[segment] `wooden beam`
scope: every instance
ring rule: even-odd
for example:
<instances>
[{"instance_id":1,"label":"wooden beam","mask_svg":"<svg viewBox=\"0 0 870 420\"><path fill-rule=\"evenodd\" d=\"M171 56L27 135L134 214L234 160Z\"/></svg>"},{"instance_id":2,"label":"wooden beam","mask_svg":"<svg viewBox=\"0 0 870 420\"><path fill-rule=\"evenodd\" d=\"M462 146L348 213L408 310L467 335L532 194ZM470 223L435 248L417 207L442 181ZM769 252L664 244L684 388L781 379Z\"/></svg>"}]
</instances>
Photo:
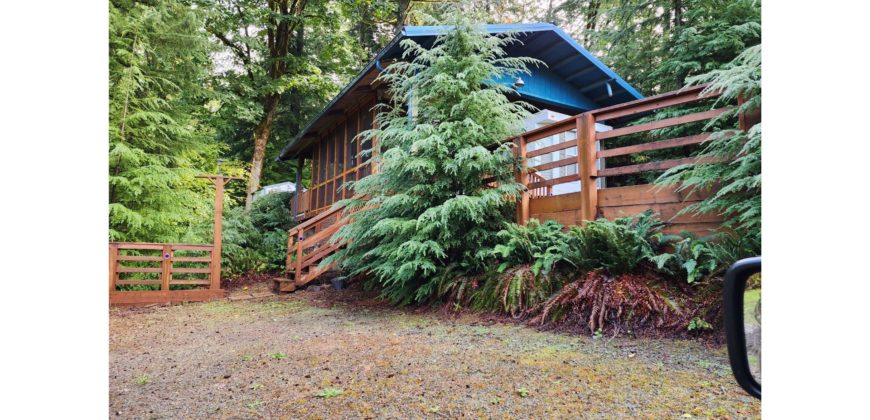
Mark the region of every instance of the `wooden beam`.
<instances>
[{"instance_id":1,"label":"wooden beam","mask_svg":"<svg viewBox=\"0 0 870 420\"><path fill-rule=\"evenodd\" d=\"M524 136L518 137L517 152L521 167L518 178L519 183L526 187L521 196L518 204L517 223L524 226L529 220L529 206L530 194L529 175L528 170L525 166L527 162L527 143Z\"/></svg>"},{"instance_id":2,"label":"wooden beam","mask_svg":"<svg viewBox=\"0 0 870 420\"><path fill-rule=\"evenodd\" d=\"M597 182L596 145L595 118L592 113L585 113L576 117L578 145L578 153L577 158L581 189L582 199L582 203L581 208L584 221L590 221L595 220L597 214L598 198Z\"/></svg>"},{"instance_id":3,"label":"wooden beam","mask_svg":"<svg viewBox=\"0 0 870 420\"><path fill-rule=\"evenodd\" d=\"M597 66L590 64L590 65L579 70L565 79L567 81L569 81L573 79L578 78L591 72L598 68Z\"/></svg>"},{"instance_id":4,"label":"wooden beam","mask_svg":"<svg viewBox=\"0 0 870 420\"><path fill-rule=\"evenodd\" d=\"M590 91L609 82L611 82L615 80L616 79L606 79L587 85L580 89L580 93L586 94L585 93Z\"/></svg>"},{"instance_id":5,"label":"wooden beam","mask_svg":"<svg viewBox=\"0 0 870 420\"><path fill-rule=\"evenodd\" d=\"M552 71L570 61L571 59L576 57L576 53L575 52L571 52L565 57L555 62L553 65L549 66L549 69Z\"/></svg>"}]
</instances>

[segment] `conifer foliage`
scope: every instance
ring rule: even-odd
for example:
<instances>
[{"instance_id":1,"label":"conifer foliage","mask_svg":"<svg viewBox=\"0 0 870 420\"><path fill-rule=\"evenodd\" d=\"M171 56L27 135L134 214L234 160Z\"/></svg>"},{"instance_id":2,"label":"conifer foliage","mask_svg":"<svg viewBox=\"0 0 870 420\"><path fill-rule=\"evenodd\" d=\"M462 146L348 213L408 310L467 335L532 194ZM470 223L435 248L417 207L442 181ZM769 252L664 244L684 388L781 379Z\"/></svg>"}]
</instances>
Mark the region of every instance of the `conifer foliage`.
<instances>
[{"instance_id":1,"label":"conifer foliage","mask_svg":"<svg viewBox=\"0 0 870 420\"><path fill-rule=\"evenodd\" d=\"M377 128L360 134L362 139L377 138L382 152L376 160L380 171L353 184L356 196L348 201L349 210L360 210L352 215L353 221L335 236L349 240L347 248L330 259L340 261L344 269L352 274L367 274L370 286L380 288L384 297L399 305L428 300L435 292L437 278L442 275L469 275L483 270L487 252L497 241L497 232L514 216L515 202L524 187L515 181L516 160L511 145L501 142L519 132L531 106L522 102L511 102L505 95L512 89L491 82L528 73L527 66L541 63L529 58L508 57L504 51L505 46L518 41L510 34L490 35L478 24L456 12L447 20L445 29L428 49L411 40L403 40L404 59L389 66L379 78L390 86L390 103L383 104L376 120Z\"/></svg>"},{"instance_id":2,"label":"conifer foliage","mask_svg":"<svg viewBox=\"0 0 870 420\"><path fill-rule=\"evenodd\" d=\"M190 225L208 221L212 212L211 203L214 192L207 181L194 179L205 167L213 165L217 157L219 146L211 140L209 130L201 121L208 116L204 107L205 93L201 83L210 64L208 42L201 30L201 17L193 8L176 1L150 3L118 0L110 3L109 82L109 221L110 239L126 241L178 241Z\"/></svg>"}]
</instances>

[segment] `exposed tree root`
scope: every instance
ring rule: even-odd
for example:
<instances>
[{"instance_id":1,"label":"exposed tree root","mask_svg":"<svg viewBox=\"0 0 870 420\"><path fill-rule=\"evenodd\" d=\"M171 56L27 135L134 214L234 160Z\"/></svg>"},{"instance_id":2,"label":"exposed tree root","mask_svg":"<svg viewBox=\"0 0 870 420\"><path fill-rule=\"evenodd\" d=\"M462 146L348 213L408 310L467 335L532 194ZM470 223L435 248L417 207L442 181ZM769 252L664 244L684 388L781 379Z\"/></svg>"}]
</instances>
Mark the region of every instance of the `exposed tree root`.
<instances>
[{"instance_id":1,"label":"exposed tree root","mask_svg":"<svg viewBox=\"0 0 870 420\"><path fill-rule=\"evenodd\" d=\"M702 319L714 316L719 311L711 310L712 299L693 299L690 290L684 290L652 273L611 276L602 270L594 270L567 284L558 292L544 303L528 313L531 324L542 325L546 323L559 324L585 324L590 332L619 330L639 332L653 330L658 336L662 333L684 333L690 320L702 314Z\"/></svg>"}]
</instances>

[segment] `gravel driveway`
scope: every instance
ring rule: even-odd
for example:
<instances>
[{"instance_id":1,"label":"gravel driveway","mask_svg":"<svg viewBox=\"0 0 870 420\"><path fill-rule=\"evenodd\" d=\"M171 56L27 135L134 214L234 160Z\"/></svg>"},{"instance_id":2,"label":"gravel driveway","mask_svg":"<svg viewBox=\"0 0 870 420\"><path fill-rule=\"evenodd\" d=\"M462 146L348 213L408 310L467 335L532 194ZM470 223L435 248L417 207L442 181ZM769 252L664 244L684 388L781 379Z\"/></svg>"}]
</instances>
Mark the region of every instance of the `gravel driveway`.
<instances>
[{"instance_id":1,"label":"gravel driveway","mask_svg":"<svg viewBox=\"0 0 870 420\"><path fill-rule=\"evenodd\" d=\"M592 338L548 333L517 325L492 323L471 314L452 319L431 311L419 313L389 308L359 292L326 290L240 301L225 301L140 309L112 309L110 315L110 417L115 418L489 418L616 418L760 417L760 402L746 395L732 380L724 348L710 349L695 341Z\"/></svg>"}]
</instances>

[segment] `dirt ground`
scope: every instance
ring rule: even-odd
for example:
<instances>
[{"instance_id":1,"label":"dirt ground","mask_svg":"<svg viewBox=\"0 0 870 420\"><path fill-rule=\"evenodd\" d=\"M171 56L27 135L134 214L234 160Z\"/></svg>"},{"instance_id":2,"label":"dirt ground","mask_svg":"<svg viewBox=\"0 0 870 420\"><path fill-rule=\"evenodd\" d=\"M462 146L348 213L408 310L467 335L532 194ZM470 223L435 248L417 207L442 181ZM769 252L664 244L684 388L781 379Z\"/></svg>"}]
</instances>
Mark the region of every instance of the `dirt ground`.
<instances>
[{"instance_id":1,"label":"dirt ground","mask_svg":"<svg viewBox=\"0 0 870 420\"><path fill-rule=\"evenodd\" d=\"M112 308L110 314L110 417L117 418L615 418L760 417L761 403L745 394L732 379L724 347L711 349L698 342L685 340L656 340L558 335L519 325L494 323L472 314L453 318L434 311L400 310L386 307L362 292L325 290L253 299L146 308Z\"/></svg>"}]
</instances>

